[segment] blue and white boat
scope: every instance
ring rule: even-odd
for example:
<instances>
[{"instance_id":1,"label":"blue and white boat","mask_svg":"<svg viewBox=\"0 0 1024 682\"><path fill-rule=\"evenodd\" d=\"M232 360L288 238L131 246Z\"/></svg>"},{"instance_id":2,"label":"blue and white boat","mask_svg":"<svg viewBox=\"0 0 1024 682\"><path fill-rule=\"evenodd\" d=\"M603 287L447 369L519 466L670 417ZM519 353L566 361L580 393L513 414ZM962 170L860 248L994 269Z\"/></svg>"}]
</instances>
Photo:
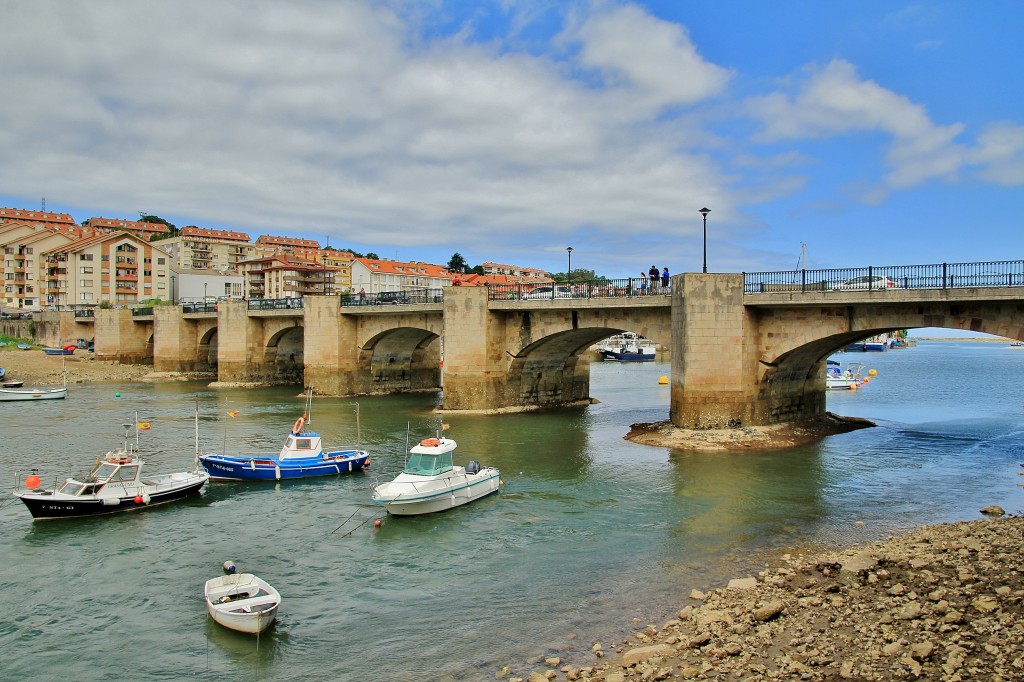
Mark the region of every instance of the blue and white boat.
<instances>
[{"instance_id":1,"label":"blue and white boat","mask_svg":"<svg viewBox=\"0 0 1024 682\"><path fill-rule=\"evenodd\" d=\"M320 434L306 429L310 422L310 405L312 394L310 389L305 414L298 418L287 435L282 449L277 454L252 454L232 455L209 453L198 455L198 459L213 481L279 480L343 474L361 470L370 465L369 453L358 446L348 446L324 449ZM357 405L357 434L358 430L358 409Z\"/></svg>"}]
</instances>

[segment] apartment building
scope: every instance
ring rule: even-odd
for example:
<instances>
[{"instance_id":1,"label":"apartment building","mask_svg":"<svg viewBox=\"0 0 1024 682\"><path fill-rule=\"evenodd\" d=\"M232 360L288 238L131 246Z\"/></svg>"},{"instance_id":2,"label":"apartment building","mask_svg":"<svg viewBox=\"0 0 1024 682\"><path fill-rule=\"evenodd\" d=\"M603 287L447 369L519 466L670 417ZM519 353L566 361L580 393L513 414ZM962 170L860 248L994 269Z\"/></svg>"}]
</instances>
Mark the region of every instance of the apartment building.
<instances>
[{"instance_id":1,"label":"apartment building","mask_svg":"<svg viewBox=\"0 0 1024 682\"><path fill-rule=\"evenodd\" d=\"M171 230L166 224L141 221L132 221L124 219L115 219L99 217L92 217L82 222L82 226L104 231L122 231L129 232L142 239L147 241L157 237L171 234Z\"/></svg>"},{"instance_id":2,"label":"apartment building","mask_svg":"<svg viewBox=\"0 0 1024 682\"><path fill-rule=\"evenodd\" d=\"M310 295L335 295L335 272L315 262L298 259L287 255L274 255L268 257L252 259L239 264L239 269L245 279L245 285L248 298L299 298Z\"/></svg>"},{"instance_id":3,"label":"apartment building","mask_svg":"<svg viewBox=\"0 0 1024 682\"><path fill-rule=\"evenodd\" d=\"M437 289L451 285L454 277L445 266L416 262L402 262L378 259L356 258L351 264L352 291L364 290L366 294L417 289Z\"/></svg>"},{"instance_id":4,"label":"apartment building","mask_svg":"<svg viewBox=\"0 0 1024 682\"><path fill-rule=\"evenodd\" d=\"M181 229L177 236L162 238L156 235L154 243L170 256L172 265L177 269L206 270L221 272L237 271L240 262L253 258L256 254L256 246L250 242L249 234L237 231L212 229L189 226Z\"/></svg>"},{"instance_id":5,"label":"apartment building","mask_svg":"<svg viewBox=\"0 0 1024 682\"><path fill-rule=\"evenodd\" d=\"M152 298L170 299L170 256L158 247L128 232L109 232L73 241L41 251L40 256L46 305L92 305L106 303L117 305L125 305Z\"/></svg>"},{"instance_id":6,"label":"apartment building","mask_svg":"<svg viewBox=\"0 0 1024 682\"><path fill-rule=\"evenodd\" d=\"M508 277L515 281L550 280L545 271L540 269L510 265L506 265L489 262L482 263L482 268L485 275L503 275Z\"/></svg>"},{"instance_id":7,"label":"apartment building","mask_svg":"<svg viewBox=\"0 0 1024 682\"><path fill-rule=\"evenodd\" d=\"M63 233L59 227L52 227L44 223L26 223L19 221L0 221L0 251L4 257L0 261L0 278L3 284L0 300L4 308L36 310L47 303L46 279L41 276L43 259L42 254L50 249L76 241L76 237Z\"/></svg>"}]
</instances>

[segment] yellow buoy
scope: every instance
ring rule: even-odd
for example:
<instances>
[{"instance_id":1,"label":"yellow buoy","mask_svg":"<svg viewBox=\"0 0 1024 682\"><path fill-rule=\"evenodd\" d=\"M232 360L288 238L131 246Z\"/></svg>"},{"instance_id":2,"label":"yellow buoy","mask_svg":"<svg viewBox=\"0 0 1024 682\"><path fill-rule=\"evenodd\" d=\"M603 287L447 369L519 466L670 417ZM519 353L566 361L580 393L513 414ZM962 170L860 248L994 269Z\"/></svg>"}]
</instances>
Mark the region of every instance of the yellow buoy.
<instances>
[{"instance_id":1,"label":"yellow buoy","mask_svg":"<svg viewBox=\"0 0 1024 682\"><path fill-rule=\"evenodd\" d=\"M668 384L668 377L666 376L661 376L659 379L659 384L662 385Z\"/></svg>"},{"instance_id":2,"label":"yellow buoy","mask_svg":"<svg viewBox=\"0 0 1024 682\"><path fill-rule=\"evenodd\" d=\"M871 369L868 371L868 375L874 377L872 376L876 376L878 373L876 369Z\"/></svg>"}]
</instances>

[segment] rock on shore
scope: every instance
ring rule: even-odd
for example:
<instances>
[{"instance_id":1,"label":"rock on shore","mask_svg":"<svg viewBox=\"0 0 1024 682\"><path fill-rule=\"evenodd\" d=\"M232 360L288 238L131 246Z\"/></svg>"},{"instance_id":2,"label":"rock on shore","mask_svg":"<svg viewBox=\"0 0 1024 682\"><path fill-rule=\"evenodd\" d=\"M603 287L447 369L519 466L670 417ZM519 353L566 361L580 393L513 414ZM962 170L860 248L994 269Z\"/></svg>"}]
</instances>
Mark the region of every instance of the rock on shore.
<instances>
[{"instance_id":1,"label":"rock on shore","mask_svg":"<svg viewBox=\"0 0 1024 682\"><path fill-rule=\"evenodd\" d=\"M620 645L595 643L591 650L596 662L587 667L553 666L529 673L528 681L559 679L610 682L665 680L897 680L1004 681L1024 679L1024 574L1021 561L1024 542L1024 520L1020 516L924 527L886 541L811 558L784 556L780 564L705 594L695 591L676 617L659 626L650 624Z\"/></svg>"}]
</instances>

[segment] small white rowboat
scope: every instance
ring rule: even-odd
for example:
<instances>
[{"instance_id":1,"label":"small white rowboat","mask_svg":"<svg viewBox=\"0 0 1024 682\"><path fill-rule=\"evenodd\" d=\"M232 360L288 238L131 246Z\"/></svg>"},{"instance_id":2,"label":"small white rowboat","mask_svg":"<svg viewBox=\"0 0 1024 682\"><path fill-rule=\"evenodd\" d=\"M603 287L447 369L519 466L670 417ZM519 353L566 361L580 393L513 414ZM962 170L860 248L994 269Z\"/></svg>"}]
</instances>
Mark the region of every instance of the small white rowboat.
<instances>
[{"instance_id":1,"label":"small white rowboat","mask_svg":"<svg viewBox=\"0 0 1024 682\"><path fill-rule=\"evenodd\" d=\"M261 632L274 622L281 598L277 590L265 581L250 573L233 573L209 580L205 583L204 593L208 612L214 621L227 628L246 633L257 634Z\"/></svg>"}]
</instances>

